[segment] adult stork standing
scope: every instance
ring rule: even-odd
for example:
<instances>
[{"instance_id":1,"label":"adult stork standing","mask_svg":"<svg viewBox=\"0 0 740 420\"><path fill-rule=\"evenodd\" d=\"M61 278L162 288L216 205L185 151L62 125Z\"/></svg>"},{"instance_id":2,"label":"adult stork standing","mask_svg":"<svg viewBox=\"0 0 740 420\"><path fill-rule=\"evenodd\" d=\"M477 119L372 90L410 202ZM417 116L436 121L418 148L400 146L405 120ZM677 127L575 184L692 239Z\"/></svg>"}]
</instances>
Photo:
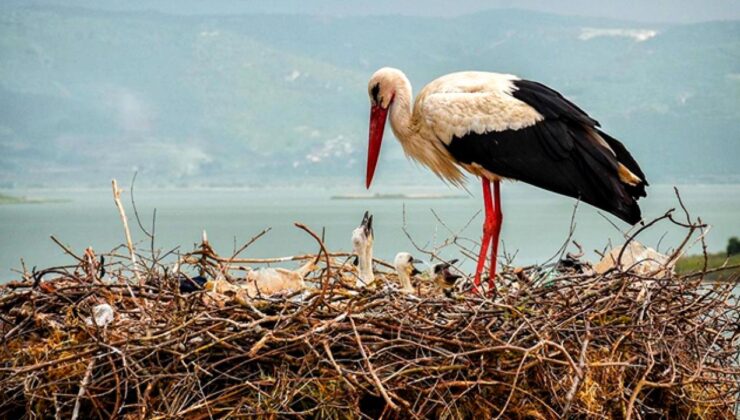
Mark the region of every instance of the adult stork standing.
<instances>
[{"instance_id":1,"label":"adult stork standing","mask_svg":"<svg viewBox=\"0 0 740 420\"><path fill-rule=\"evenodd\" d=\"M557 92L542 84L522 79L513 75L484 72L459 72L440 77L424 87L413 102L411 84L403 72L393 68L382 68L373 74L367 87L371 105L366 186L370 187L380 152L384 129L388 113L392 130L408 156L426 166L442 179L461 187L464 183L464 170L480 178L482 182L485 216L483 234L474 282L479 286L489 246L492 250L489 271L489 290L495 290L494 284L499 237L503 216L500 203L500 180L505 179L519 180L553 192L579 199L608 212L633 225L642 219L637 200L645 195L646 179L640 167L622 143L600 130L599 123Z\"/></svg>"}]
</instances>

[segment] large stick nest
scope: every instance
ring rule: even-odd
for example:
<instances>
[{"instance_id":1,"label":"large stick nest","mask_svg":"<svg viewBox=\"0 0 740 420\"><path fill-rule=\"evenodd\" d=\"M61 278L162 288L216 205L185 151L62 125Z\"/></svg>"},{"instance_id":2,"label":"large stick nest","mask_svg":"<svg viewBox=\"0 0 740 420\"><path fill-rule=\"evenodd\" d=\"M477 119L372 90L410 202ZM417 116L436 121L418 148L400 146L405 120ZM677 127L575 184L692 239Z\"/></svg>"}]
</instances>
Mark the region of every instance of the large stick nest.
<instances>
[{"instance_id":1,"label":"large stick nest","mask_svg":"<svg viewBox=\"0 0 740 420\"><path fill-rule=\"evenodd\" d=\"M432 293L409 296L389 287L358 291L345 284L357 272L345 259L322 252L320 266L308 280L317 287L293 295L243 301L205 291L182 295L170 267L142 258L135 268L125 256L110 254L103 267L89 250L74 266L35 271L1 288L0 415L4 418L36 417L78 418L199 418L237 416L331 418L423 417L428 418L734 418L740 393L739 342L740 307L730 285L704 285L701 273L680 277L665 269L648 276L617 268L599 276L572 259L554 268L532 267L517 271L505 266L500 282L519 285L492 298L464 294L451 298ZM179 261L192 263L208 274L235 278L236 259L221 258L207 244ZM115 310L111 323L99 326L91 314L94 307L106 303ZM382 262L376 265L378 277L392 283L394 274L384 272ZM135 284L133 270L142 278L142 284Z\"/></svg>"}]
</instances>

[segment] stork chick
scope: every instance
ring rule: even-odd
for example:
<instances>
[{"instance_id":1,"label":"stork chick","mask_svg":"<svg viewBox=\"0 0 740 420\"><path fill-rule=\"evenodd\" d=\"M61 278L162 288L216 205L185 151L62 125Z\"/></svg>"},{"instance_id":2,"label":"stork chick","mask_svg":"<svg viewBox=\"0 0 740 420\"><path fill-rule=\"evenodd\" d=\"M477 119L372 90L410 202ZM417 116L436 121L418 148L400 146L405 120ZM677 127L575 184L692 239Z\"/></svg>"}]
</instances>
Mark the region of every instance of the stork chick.
<instances>
[{"instance_id":1,"label":"stork chick","mask_svg":"<svg viewBox=\"0 0 740 420\"><path fill-rule=\"evenodd\" d=\"M269 296L284 293L291 293L305 289L305 277L316 268L316 260L311 260L296 270L290 270L282 268L265 268L248 272L246 279L247 283L241 287L245 291L248 298L253 298L261 296Z\"/></svg>"},{"instance_id":2,"label":"stork chick","mask_svg":"<svg viewBox=\"0 0 740 420\"><path fill-rule=\"evenodd\" d=\"M246 283L234 284L228 281L223 277L208 281L203 285L204 289L216 295L211 295L218 302L223 302L223 298L217 298L221 295L233 296L237 302L244 304L250 299L261 297L266 297L300 291L305 288L305 277L316 268L317 258L308 262L295 271L282 268L267 268L249 271L246 277Z\"/></svg>"},{"instance_id":3,"label":"stork chick","mask_svg":"<svg viewBox=\"0 0 740 420\"><path fill-rule=\"evenodd\" d=\"M373 220L373 216L366 211L359 227L353 230L352 235L353 252L357 257L357 263L361 289L373 285L375 279L372 267L373 257L373 248L374 236L372 224Z\"/></svg>"},{"instance_id":4,"label":"stork chick","mask_svg":"<svg viewBox=\"0 0 740 420\"><path fill-rule=\"evenodd\" d=\"M415 276L422 273L414 267L414 263L421 263L421 261L415 258L407 252L399 252L394 259L394 264L401 286L401 290L406 293L413 293L414 289L410 281L411 277Z\"/></svg>"},{"instance_id":5,"label":"stork chick","mask_svg":"<svg viewBox=\"0 0 740 420\"><path fill-rule=\"evenodd\" d=\"M449 262L450 263L444 262L436 264L430 269L432 280L436 287L440 289L447 297L452 297L452 292L454 289L457 282L462 276L454 274L449 271L450 267L458 262L458 259L454 259Z\"/></svg>"}]
</instances>

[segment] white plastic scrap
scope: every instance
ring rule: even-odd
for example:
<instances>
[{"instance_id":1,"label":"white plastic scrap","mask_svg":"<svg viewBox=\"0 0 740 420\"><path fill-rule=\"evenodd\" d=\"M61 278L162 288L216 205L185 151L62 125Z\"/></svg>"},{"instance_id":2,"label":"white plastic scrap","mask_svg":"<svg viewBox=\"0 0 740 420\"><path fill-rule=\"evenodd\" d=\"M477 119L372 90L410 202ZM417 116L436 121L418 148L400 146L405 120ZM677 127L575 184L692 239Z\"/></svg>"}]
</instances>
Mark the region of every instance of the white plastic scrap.
<instances>
[{"instance_id":1,"label":"white plastic scrap","mask_svg":"<svg viewBox=\"0 0 740 420\"><path fill-rule=\"evenodd\" d=\"M96 325L100 327L106 326L113 322L115 313L114 309L110 305L106 303L94 306L92 310L92 315L94 319L87 319L86 322L89 325Z\"/></svg>"},{"instance_id":2,"label":"white plastic scrap","mask_svg":"<svg viewBox=\"0 0 740 420\"><path fill-rule=\"evenodd\" d=\"M594 269L597 273L602 274L612 268L616 267L618 262L621 270L630 270L639 275L657 275L664 274L665 269L673 271L673 263L669 262L669 257L660 253L653 249L633 240L625 249L620 262L618 261L623 245L613 249L605 255L600 262L595 265Z\"/></svg>"}]
</instances>

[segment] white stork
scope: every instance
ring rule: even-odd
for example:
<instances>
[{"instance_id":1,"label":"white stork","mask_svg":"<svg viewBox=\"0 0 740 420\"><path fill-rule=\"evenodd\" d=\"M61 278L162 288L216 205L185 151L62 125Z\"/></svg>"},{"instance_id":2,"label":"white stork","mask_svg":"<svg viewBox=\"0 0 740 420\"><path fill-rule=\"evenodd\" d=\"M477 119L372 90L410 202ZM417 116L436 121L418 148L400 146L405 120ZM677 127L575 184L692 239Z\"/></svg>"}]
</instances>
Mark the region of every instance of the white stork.
<instances>
[{"instance_id":1,"label":"white stork","mask_svg":"<svg viewBox=\"0 0 740 420\"><path fill-rule=\"evenodd\" d=\"M641 169L622 143L600 130L598 122L557 92L540 83L521 79L513 75L484 72L459 72L440 77L423 88L412 104L412 92L409 80L399 69L383 68L373 74L367 86L371 105L366 186L370 187L381 147L386 118L389 112L391 128L408 156L428 167L441 178L457 186L464 184L464 170L482 179L485 215L482 241L475 276L475 287L479 285L489 246L492 242L491 262L489 269L489 290L494 290L498 241L503 217L500 204L500 179L519 180L553 192L576 198L613 214L632 225L642 218L636 199L645 196L646 179Z\"/></svg>"}]
</instances>

